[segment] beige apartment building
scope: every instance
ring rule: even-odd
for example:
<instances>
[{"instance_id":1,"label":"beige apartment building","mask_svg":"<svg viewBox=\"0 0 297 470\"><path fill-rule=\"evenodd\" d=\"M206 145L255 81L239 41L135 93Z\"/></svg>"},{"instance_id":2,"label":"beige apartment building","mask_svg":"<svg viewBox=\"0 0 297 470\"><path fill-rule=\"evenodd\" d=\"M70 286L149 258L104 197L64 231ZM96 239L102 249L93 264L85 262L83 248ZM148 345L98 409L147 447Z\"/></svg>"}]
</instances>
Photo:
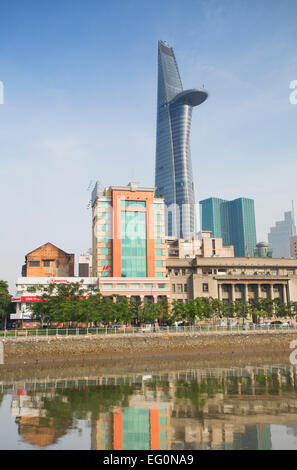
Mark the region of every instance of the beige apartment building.
<instances>
[{"instance_id":1,"label":"beige apartment building","mask_svg":"<svg viewBox=\"0 0 297 470\"><path fill-rule=\"evenodd\" d=\"M198 297L211 297L220 299L225 302L240 300L250 301L248 300L259 297L271 299L280 298L282 302L297 301L297 260L290 259L264 258L208 258L197 256L193 259L187 258L167 258L167 273L170 277L171 289L171 300L186 301Z\"/></svg>"},{"instance_id":2,"label":"beige apartment building","mask_svg":"<svg viewBox=\"0 0 297 470\"><path fill-rule=\"evenodd\" d=\"M174 237L167 237L166 240L167 258L195 258L195 256L204 257L234 257L234 246L223 246L223 242L222 238L217 238L211 237L211 231L201 231L198 235L197 239L177 239Z\"/></svg>"}]
</instances>

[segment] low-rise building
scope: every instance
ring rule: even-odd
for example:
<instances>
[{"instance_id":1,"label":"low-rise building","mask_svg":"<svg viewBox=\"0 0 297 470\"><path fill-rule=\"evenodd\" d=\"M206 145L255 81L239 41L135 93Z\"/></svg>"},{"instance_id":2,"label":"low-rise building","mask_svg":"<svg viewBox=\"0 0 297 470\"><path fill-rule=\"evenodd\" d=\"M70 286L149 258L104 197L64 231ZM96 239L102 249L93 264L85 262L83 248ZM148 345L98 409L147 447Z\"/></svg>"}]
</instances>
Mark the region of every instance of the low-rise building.
<instances>
[{"instance_id":1,"label":"low-rise building","mask_svg":"<svg viewBox=\"0 0 297 470\"><path fill-rule=\"evenodd\" d=\"M254 249L254 257L260 258L259 257L263 258L267 257L272 258L273 252L271 244L269 244L266 242L258 242Z\"/></svg>"},{"instance_id":2,"label":"low-rise building","mask_svg":"<svg viewBox=\"0 0 297 470\"><path fill-rule=\"evenodd\" d=\"M16 285L16 293L12 299L12 303L16 303L16 313L10 315L10 320L27 320L31 318L32 312L31 307L32 303L40 302L41 301L38 297L42 293L38 291L33 294L29 288L40 286L46 287L52 284L80 282L82 286L87 292L89 286L98 287L98 278L82 277L34 277L18 277Z\"/></svg>"},{"instance_id":3,"label":"low-rise building","mask_svg":"<svg viewBox=\"0 0 297 470\"><path fill-rule=\"evenodd\" d=\"M211 297L220 299L225 302L240 300L248 301L257 297L271 299L280 298L282 302L297 301L297 260L287 259L263 258L204 258L197 256L193 259L167 258L167 272L170 277L171 289L171 300L187 301L197 297Z\"/></svg>"},{"instance_id":4,"label":"low-rise building","mask_svg":"<svg viewBox=\"0 0 297 470\"><path fill-rule=\"evenodd\" d=\"M74 254L69 254L51 243L49 242L28 253L25 257L25 263L22 268L22 277L59 277L63 276L72 277L74 276Z\"/></svg>"},{"instance_id":5,"label":"low-rise building","mask_svg":"<svg viewBox=\"0 0 297 470\"><path fill-rule=\"evenodd\" d=\"M81 277L91 277L92 275L92 254L93 253L89 252L80 255L78 261L78 276Z\"/></svg>"}]
</instances>

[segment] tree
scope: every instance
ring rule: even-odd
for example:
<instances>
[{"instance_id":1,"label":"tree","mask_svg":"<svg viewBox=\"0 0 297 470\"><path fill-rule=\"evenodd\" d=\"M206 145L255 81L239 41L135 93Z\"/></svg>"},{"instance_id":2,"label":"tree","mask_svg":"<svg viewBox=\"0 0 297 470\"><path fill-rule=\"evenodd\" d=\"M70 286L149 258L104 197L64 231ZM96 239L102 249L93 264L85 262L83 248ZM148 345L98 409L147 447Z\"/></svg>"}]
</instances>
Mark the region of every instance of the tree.
<instances>
[{"instance_id":1,"label":"tree","mask_svg":"<svg viewBox=\"0 0 297 470\"><path fill-rule=\"evenodd\" d=\"M169 309L167 297L163 296L159 298L158 299L157 304L155 304L156 310L156 318L158 319L159 323L163 324L169 320Z\"/></svg>"},{"instance_id":2,"label":"tree","mask_svg":"<svg viewBox=\"0 0 297 470\"><path fill-rule=\"evenodd\" d=\"M2 324L4 321L5 325L4 327L6 328L7 317L11 311L11 296L9 293L8 287L8 283L6 281L0 280L0 315L2 319Z\"/></svg>"},{"instance_id":3,"label":"tree","mask_svg":"<svg viewBox=\"0 0 297 470\"><path fill-rule=\"evenodd\" d=\"M182 302L178 302L178 301L174 299L172 302L172 320L175 322L177 322L185 320L185 304Z\"/></svg>"},{"instance_id":4,"label":"tree","mask_svg":"<svg viewBox=\"0 0 297 470\"><path fill-rule=\"evenodd\" d=\"M46 319L52 321L58 322L73 321L89 321L96 316L95 305L97 308L97 304L94 300L93 297L99 296L101 300L101 295L98 289L94 288L94 286L83 286L83 281L64 284L50 284L47 286L39 285L28 288L29 292L37 293L36 297L41 301L32 305L33 318L41 318L42 322Z\"/></svg>"}]
</instances>

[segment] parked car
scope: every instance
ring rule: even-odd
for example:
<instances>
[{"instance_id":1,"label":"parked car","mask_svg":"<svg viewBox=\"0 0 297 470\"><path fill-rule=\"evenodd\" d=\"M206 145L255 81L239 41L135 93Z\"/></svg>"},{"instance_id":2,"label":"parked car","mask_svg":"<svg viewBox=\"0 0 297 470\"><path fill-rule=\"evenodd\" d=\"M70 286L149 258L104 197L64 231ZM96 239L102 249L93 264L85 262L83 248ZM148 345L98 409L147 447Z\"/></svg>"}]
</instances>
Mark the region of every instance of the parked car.
<instances>
[{"instance_id":1,"label":"parked car","mask_svg":"<svg viewBox=\"0 0 297 470\"><path fill-rule=\"evenodd\" d=\"M282 322L280 326L280 328L289 328L290 327L290 323L288 322Z\"/></svg>"},{"instance_id":2,"label":"parked car","mask_svg":"<svg viewBox=\"0 0 297 470\"><path fill-rule=\"evenodd\" d=\"M119 324L111 324L113 325L108 325L107 328L110 329L119 329L123 327L123 325Z\"/></svg>"},{"instance_id":3,"label":"parked car","mask_svg":"<svg viewBox=\"0 0 297 470\"><path fill-rule=\"evenodd\" d=\"M270 327L270 322L265 322L261 323L255 326L258 328L266 328Z\"/></svg>"}]
</instances>

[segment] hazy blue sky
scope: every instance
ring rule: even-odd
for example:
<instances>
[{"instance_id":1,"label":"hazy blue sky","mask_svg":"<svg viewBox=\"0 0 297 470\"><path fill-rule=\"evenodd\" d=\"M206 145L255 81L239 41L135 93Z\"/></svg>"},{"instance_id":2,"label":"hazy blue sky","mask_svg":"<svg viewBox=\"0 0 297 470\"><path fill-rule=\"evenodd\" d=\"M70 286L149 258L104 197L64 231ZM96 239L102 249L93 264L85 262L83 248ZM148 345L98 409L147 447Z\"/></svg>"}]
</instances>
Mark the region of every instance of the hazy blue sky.
<instances>
[{"instance_id":1,"label":"hazy blue sky","mask_svg":"<svg viewBox=\"0 0 297 470\"><path fill-rule=\"evenodd\" d=\"M168 0L147 2L139 0L0 0L0 78L5 88L5 101L0 110L1 202L0 279L7 279L12 287L21 270L25 254L48 241L77 255L91 247L91 211L86 208L90 197L87 189L91 181L100 180L103 185L126 184L131 180L154 186L154 172L157 78L157 39L167 40L174 49L185 89L204 85L209 92L209 100L193 112L191 150L197 201L210 196L232 199L240 196L254 198L255 202L258 241L266 239L270 226L283 217L283 212L290 209L292 198L296 201L297 149L296 133L297 106L289 103L290 82L297 79L297 0Z\"/></svg>"}]
</instances>

